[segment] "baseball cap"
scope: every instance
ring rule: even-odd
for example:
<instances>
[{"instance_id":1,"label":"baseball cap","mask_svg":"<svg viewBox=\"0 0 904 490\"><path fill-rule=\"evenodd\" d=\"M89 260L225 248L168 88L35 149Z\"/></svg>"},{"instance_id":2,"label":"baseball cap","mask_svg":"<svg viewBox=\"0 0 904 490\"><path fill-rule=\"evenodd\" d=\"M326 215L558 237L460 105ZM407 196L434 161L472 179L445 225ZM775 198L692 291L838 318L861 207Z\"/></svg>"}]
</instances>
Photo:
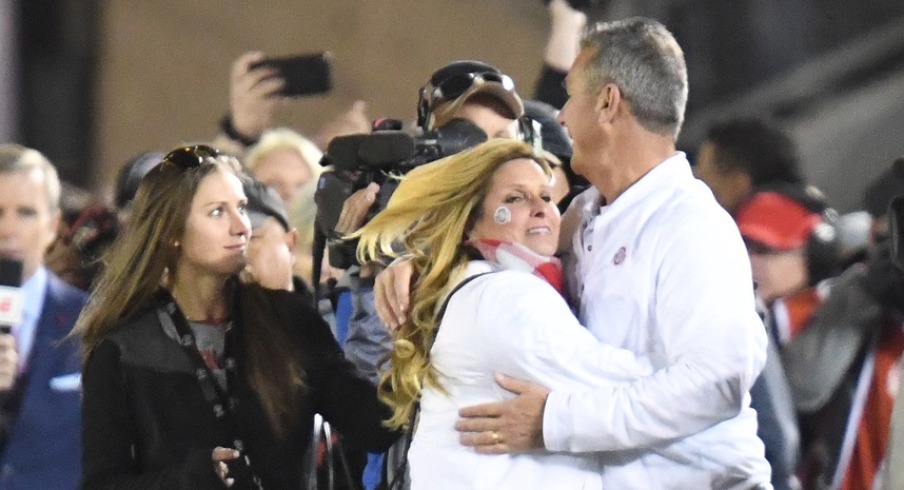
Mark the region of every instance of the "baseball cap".
<instances>
[{"instance_id":1,"label":"baseball cap","mask_svg":"<svg viewBox=\"0 0 904 490\"><path fill-rule=\"evenodd\" d=\"M515 90L514 82L510 77L491 65L473 60L459 60L443 66L432 75L428 84L422 89L436 120L441 123L449 120L465 101L478 94L490 95L504 104L511 112L514 119L524 115L524 104Z\"/></svg>"},{"instance_id":2,"label":"baseball cap","mask_svg":"<svg viewBox=\"0 0 904 490\"><path fill-rule=\"evenodd\" d=\"M288 221L286 209L281 199L275 190L256 180L250 177L245 177L243 180L243 186L248 202L246 210L250 220L252 229L257 228L263 225L267 218L272 217L276 219L288 232L291 228Z\"/></svg>"},{"instance_id":3,"label":"baseball cap","mask_svg":"<svg viewBox=\"0 0 904 490\"><path fill-rule=\"evenodd\" d=\"M736 213L735 219L742 236L747 240L753 241L775 250L783 251L796 249L805 245L814 229L822 223L822 217L818 214L792 199L777 192L758 192L743 204Z\"/></svg>"}]
</instances>

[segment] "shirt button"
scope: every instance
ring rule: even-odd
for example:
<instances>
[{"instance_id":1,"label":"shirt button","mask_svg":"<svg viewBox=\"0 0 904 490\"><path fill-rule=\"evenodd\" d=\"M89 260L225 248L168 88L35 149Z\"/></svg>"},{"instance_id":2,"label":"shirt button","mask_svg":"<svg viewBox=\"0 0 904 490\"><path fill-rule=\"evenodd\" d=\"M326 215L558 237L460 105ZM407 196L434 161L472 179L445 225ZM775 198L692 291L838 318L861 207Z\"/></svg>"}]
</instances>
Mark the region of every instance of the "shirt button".
<instances>
[{"instance_id":1,"label":"shirt button","mask_svg":"<svg viewBox=\"0 0 904 490\"><path fill-rule=\"evenodd\" d=\"M587 248L588 252L592 251L592 245L588 245Z\"/></svg>"}]
</instances>

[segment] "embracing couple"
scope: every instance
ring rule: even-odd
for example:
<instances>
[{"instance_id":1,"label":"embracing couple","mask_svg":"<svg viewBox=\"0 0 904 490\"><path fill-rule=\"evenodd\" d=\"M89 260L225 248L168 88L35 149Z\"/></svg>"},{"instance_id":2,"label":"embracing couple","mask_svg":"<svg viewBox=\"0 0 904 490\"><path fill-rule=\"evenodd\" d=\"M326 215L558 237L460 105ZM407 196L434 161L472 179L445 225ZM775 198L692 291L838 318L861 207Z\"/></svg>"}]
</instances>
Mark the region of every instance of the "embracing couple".
<instances>
[{"instance_id":1,"label":"embracing couple","mask_svg":"<svg viewBox=\"0 0 904 490\"><path fill-rule=\"evenodd\" d=\"M755 308L749 261L737 228L675 147L687 97L687 75L682 51L670 33L656 21L639 18L599 25L588 32L565 84L570 98L559 117L574 139L573 169L593 184L561 218L550 196L551 170L523 143L498 140L409 172L385 210L358 232L362 260L397 254L400 246L408 256L379 275L375 288L379 315L396 333L391 365L381 384L382 397L393 408L392 427L408 426L419 403L419 417L409 453L412 488L477 488L770 489L770 469L756 433L756 414L750 407L749 391L765 362L767 337ZM577 319L563 296L566 289Z\"/></svg>"}]
</instances>

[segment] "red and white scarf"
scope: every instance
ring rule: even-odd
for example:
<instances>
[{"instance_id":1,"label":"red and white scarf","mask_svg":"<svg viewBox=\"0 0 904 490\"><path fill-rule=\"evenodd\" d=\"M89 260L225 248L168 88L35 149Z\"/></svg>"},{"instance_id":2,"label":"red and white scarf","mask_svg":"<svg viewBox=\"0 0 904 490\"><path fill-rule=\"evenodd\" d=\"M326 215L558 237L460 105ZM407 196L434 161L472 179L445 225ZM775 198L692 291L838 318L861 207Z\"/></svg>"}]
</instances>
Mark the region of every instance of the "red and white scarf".
<instances>
[{"instance_id":1,"label":"red and white scarf","mask_svg":"<svg viewBox=\"0 0 904 490\"><path fill-rule=\"evenodd\" d=\"M483 239L465 242L474 248L488 261L495 263L508 270L517 270L531 273L545 280L564 297L564 282L561 262L558 258L539 254L519 243Z\"/></svg>"}]
</instances>

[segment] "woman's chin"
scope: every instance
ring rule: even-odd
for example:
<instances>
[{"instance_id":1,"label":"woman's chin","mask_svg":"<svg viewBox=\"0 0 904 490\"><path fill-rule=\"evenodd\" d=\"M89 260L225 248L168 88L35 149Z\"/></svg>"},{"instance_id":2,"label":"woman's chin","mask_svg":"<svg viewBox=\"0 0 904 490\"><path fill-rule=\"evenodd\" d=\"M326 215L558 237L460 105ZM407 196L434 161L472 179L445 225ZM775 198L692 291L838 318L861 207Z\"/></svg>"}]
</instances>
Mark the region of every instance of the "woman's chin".
<instances>
[{"instance_id":1,"label":"woman's chin","mask_svg":"<svg viewBox=\"0 0 904 490\"><path fill-rule=\"evenodd\" d=\"M553 256L557 251L558 244L556 240L529 240L521 244L535 253L546 256Z\"/></svg>"}]
</instances>

